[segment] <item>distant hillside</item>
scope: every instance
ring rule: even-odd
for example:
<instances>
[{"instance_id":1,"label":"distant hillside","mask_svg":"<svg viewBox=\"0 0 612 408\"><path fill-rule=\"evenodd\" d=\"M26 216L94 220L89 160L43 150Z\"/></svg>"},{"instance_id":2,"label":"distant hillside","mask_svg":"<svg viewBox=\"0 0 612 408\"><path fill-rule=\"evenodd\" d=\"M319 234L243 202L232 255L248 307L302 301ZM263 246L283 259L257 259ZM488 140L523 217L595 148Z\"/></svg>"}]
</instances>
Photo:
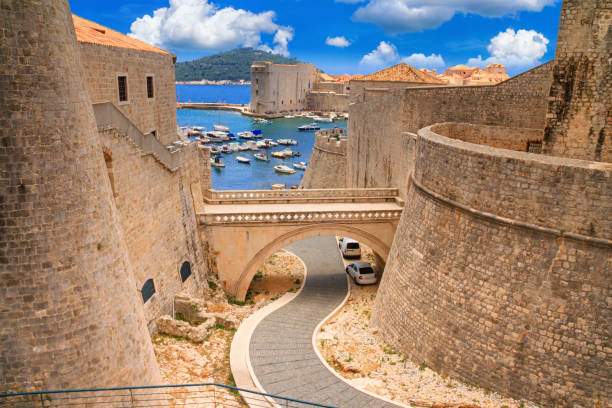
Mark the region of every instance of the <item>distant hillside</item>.
<instances>
[{"instance_id":1,"label":"distant hillside","mask_svg":"<svg viewBox=\"0 0 612 408\"><path fill-rule=\"evenodd\" d=\"M176 63L175 68L175 77L177 81L198 81L204 79L212 81L227 80L236 81L250 79L250 67L254 61L269 61L280 64L295 64L299 62L296 58L288 58L267 52L251 49L253 48L239 48L233 50L204 57L196 60Z\"/></svg>"}]
</instances>

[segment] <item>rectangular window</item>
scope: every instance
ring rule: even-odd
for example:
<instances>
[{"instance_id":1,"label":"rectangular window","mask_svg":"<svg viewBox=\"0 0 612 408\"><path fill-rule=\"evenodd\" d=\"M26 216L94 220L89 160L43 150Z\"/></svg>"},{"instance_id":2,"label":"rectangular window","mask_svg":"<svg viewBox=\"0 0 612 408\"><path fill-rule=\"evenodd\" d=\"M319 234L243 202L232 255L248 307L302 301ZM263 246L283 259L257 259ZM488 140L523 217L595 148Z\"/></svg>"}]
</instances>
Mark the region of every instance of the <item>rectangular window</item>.
<instances>
[{"instance_id":1,"label":"rectangular window","mask_svg":"<svg viewBox=\"0 0 612 408\"><path fill-rule=\"evenodd\" d=\"M540 141L528 141L527 144L527 152L541 154L542 152L542 142Z\"/></svg>"},{"instance_id":2,"label":"rectangular window","mask_svg":"<svg viewBox=\"0 0 612 408\"><path fill-rule=\"evenodd\" d=\"M128 101L127 77L128 76L118 76L118 81L119 101L121 102Z\"/></svg>"},{"instance_id":3,"label":"rectangular window","mask_svg":"<svg viewBox=\"0 0 612 408\"><path fill-rule=\"evenodd\" d=\"M148 76L146 77L147 89L147 97L149 98L153 98L154 96L154 89L153 76Z\"/></svg>"}]
</instances>

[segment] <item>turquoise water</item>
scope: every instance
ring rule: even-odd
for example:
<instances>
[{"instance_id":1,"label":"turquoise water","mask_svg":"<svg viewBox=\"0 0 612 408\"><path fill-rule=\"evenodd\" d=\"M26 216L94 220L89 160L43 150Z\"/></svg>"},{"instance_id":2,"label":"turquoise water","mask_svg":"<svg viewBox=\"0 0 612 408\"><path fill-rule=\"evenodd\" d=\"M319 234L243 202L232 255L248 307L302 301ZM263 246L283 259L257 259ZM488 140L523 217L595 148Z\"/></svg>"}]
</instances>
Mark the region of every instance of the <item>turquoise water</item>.
<instances>
[{"instance_id":1,"label":"turquoise water","mask_svg":"<svg viewBox=\"0 0 612 408\"><path fill-rule=\"evenodd\" d=\"M285 159L270 158L269 162L256 161L252 156L258 152L246 151L220 155L227 167L223 168L212 168L212 187L219 190L269 189L271 185L277 183L286 184L288 188L293 185L299 185L304 171L295 169L296 173L292 175L279 174L275 172L273 166L282 164L292 168L292 162L309 161L314 143L314 131L302 132L297 130L298 126L313 122L311 118L279 119L273 119L271 124L255 124L252 118L243 116L239 113L228 111L179 109L177 113L178 122L180 126L202 126L207 130L213 130L213 124L220 124L230 127L232 133L256 129L262 129L263 137L275 140L281 138L290 138L298 141L298 146L279 146L272 148L259 150L267 155L274 151L281 151L288 147L292 150L300 152L302 156ZM319 123L322 129L337 127L346 127L346 119L330 123ZM251 164L238 163L235 159L239 155L251 158Z\"/></svg>"},{"instance_id":2,"label":"turquoise water","mask_svg":"<svg viewBox=\"0 0 612 408\"><path fill-rule=\"evenodd\" d=\"M248 104L250 100L250 86L246 85L184 85L176 84L176 90L178 99L182 102L219 102L237 104Z\"/></svg>"}]
</instances>

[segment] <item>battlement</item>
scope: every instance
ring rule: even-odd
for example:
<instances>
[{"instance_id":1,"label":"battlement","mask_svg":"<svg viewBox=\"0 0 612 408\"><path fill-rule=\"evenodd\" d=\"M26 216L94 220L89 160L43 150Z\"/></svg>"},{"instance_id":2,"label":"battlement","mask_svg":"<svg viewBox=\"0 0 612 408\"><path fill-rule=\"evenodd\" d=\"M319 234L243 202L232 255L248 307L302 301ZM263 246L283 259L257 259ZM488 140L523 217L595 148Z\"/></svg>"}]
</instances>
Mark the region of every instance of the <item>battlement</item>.
<instances>
[{"instance_id":1,"label":"battlement","mask_svg":"<svg viewBox=\"0 0 612 408\"><path fill-rule=\"evenodd\" d=\"M314 148L329 153L346 156L347 140L346 136L347 134L347 130L342 128L334 128L332 129L328 129L317 131L315 135L315 143Z\"/></svg>"}]
</instances>

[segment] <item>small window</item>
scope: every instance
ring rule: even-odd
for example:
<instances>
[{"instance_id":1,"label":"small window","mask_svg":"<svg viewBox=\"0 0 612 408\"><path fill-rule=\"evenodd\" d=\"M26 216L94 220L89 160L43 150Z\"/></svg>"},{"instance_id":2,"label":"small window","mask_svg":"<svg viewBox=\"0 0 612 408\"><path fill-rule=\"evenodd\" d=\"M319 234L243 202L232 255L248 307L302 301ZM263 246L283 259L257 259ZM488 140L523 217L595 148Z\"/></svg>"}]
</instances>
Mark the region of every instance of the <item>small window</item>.
<instances>
[{"instance_id":1,"label":"small window","mask_svg":"<svg viewBox=\"0 0 612 408\"><path fill-rule=\"evenodd\" d=\"M181 267L180 272L182 282L184 282L188 279L191 274L191 267L189 262L184 262Z\"/></svg>"},{"instance_id":2,"label":"small window","mask_svg":"<svg viewBox=\"0 0 612 408\"><path fill-rule=\"evenodd\" d=\"M147 89L147 97L149 98L153 98L154 96L154 89L153 76L148 76L146 77Z\"/></svg>"},{"instance_id":3,"label":"small window","mask_svg":"<svg viewBox=\"0 0 612 408\"><path fill-rule=\"evenodd\" d=\"M355 242L354 243L350 242L348 243L347 244L347 249L359 249L359 243Z\"/></svg>"},{"instance_id":4,"label":"small window","mask_svg":"<svg viewBox=\"0 0 612 408\"><path fill-rule=\"evenodd\" d=\"M118 82L119 100L120 102L127 101L128 99L127 78L126 76L118 76Z\"/></svg>"},{"instance_id":5,"label":"small window","mask_svg":"<svg viewBox=\"0 0 612 408\"><path fill-rule=\"evenodd\" d=\"M542 142L540 141L528 141L527 146L527 152L541 154L542 152Z\"/></svg>"},{"instance_id":6,"label":"small window","mask_svg":"<svg viewBox=\"0 0 612 408\"><path fill-rule=\"evenodd\" d=\"M153 295L156 291L155 292L155 287L153 279L148 279L144 284L142 287L141 292L143 303L146 303Z\"/></svg>"},{"instance_id":7,"label":"small window","mask_svg":"<svg viewBox=\"0 0 612 408\"><path fill-rule=\"evenodd\" d=\"M363 267L359 269L359 273L362 274L370 274L374 273L373 269L370 267Z\"/></svg>"}]
</instances>

